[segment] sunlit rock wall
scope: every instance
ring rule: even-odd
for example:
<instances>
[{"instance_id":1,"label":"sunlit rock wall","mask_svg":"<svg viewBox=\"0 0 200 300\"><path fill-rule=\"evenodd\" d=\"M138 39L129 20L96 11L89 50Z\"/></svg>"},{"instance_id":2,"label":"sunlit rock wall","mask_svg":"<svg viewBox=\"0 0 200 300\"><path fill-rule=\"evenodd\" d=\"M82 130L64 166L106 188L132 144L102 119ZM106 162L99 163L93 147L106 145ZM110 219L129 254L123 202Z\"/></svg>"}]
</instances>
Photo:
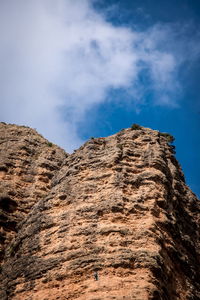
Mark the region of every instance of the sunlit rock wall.
<instances>
[{"instance_id":1,"label":"sunlit rock wall","mask_svg":"<svg viewBox=\"0 0 200 300\"><path fill-rule=\"evenodd\" d=\"M19 158L23 152L30 170L34 166L35 173L33 182L24 183L24 176L28 174L20 166L23 176L10 174L10 180L5 181L6 169L2 169L4 181L12 184L18 183L18 193L24 194L24 184L27 196L22 197L24 212L20 210L21 204L19 196L8 196L18 204L7 213L11 219L19 215L20 222L17 231L8 238L9 243L5 250L1 273L1 299L32 300L76 299L80 300L125 299L196 300L200 299L199 219L200 205L198 200L185 183L184 176L178 163L174 156L174 147L169 145L167 137L158 132L145 128L127 129L107 138L92 139L68 157L58 148L49 146L45 140L37 141L39 158L35 159L22 147L14 148L18 141L13 142L10 152L21 162ZM43 173L51 173L48 177Z\"/></svg>"}]
</instances>

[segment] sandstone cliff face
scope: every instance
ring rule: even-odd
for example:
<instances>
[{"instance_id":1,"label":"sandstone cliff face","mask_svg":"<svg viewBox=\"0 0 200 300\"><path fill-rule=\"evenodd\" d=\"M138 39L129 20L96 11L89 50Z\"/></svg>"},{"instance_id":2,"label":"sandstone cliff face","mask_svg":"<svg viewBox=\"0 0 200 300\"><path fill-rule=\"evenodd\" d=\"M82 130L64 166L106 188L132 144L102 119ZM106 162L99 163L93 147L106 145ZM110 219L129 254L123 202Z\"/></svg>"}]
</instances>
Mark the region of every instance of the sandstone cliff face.
<instances>
[{"instance_id":1,"label":"sandstone cliff face","mask_svg":"<svg viewBox=\"0 0 200 300\"><path fill-rule=\"evenodd\" d=\"M52 178L57 170L60 168L66 156L65 151L49 142L32 129L27 127L12 125L7 125L3 123L0 123L0 227L0 264L4 256L5 249L14 238L18 229L19 224L30 211L36 202L43 198L49 193L51 185Z\"/></svg>"},{"instance_id":2,"label":"sandstone cliff face","mask_svg":"<svg viewBox=\"0 0 200 300\"><path fill-rule=\"evenodd\" d=\"M63 151L55 147L57 154L51 152L54 148L47 147L45 139L38 149L39 156L46 155L46 167L55 161L56 168L52 171L51 186L39 178L41 174L41 161L37 163L37 174L34 181L40 182L39 187L30 182L26 190L32 200L27 204L27 197L23 198L24 213L20 212L21 202L5 214L21 219L16 232L8 238L9 244L6 249L2 266L0 299L27 300L76 299L80 300L115 299L127 299L195 300L200 299L200 262L199 227L200 205L196 197L185 184L183 174L173 154L174 150L160 133L146 128L136 130L127 129L107 138L92 139L75 152L63 159ZM18 194L12 200L20 199L19 195L24 182L17 174ZM37 195L41 186L47 188L41 196ZM10 174L10 183L15 184L15 174ZM28 156L30 167L37 162ZM4 181L7 175L8 170L2 169Z\"/></svg>"}]
</instances>

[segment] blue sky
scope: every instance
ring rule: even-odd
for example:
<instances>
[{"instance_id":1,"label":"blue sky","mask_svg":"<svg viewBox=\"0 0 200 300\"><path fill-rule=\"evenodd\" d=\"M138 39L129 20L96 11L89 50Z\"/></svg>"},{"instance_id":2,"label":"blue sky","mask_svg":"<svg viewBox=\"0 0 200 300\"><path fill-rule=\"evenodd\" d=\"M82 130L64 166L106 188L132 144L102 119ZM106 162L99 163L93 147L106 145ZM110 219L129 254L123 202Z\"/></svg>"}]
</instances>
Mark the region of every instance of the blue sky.
<instances>
[{"instance_id":1,"label":"blue sky","mask_svg":"<svg viewBox=\"0 0 200 300\"><path fill-rule=\"evenodd\" d=\"M130 127L133 122L164 132L169 132L175 137L176 155L183 169L187 183L196 194L200 197L200 177L199 173L200 165L200 84L199 80L200 76L200 57L198 57L194 64L187 70L178 76L182 86L182 90L181 94L177 99L179 104L178 107L170 107L152 105L148 99L149 104L141 106L139 113L134 109L134 105L128 104L112 105L115 103L103 104L96 111L96 118L92 120L91 128L93 128L93 136L105 135L116 132L122 128ZM98 2L96 7L104 13L107 9L107 16L108 20L117 25L124 25L141 30L158 23L165 24L179 24L190 28L188 32L185 32L187 41L187 35L196 36L200 25L200 2L197 0L184 0L168 1L162 0L124 1L111 0ZM83 135L88 136L86 130L83 130ZM152 98L151 92L146 98ZM122 97L117 94L112 97Z\"/></svg>"},{"instance_id":2,"label":"blue sky","mask_svg":"<svg viewBox=\"0 0 200 300\"><path fill-rule=\"evenodd\" d=\"M2 121L34 127L47 138L71 152L90 137L108 136L135 123L171 134L175 136L176 156L181 164L188 184L196 194L200 195L199 179L200 127L200 87L199 83L200 73L200 5L198 0L167 0L122 1L116 0L56 0L19 0L15 2L11 0L1 0L0 5L0 92L1 105L0 116Z\"/></svg>"}]
</instances>

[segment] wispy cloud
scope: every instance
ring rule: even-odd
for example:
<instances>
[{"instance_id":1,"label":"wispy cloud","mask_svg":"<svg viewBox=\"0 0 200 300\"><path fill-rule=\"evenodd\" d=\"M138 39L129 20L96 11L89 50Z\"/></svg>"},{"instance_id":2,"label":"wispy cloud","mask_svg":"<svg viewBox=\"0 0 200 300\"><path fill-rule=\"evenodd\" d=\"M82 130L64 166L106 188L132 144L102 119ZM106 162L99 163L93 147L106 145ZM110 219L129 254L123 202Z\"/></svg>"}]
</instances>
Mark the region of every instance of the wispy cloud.
<instances>
[{"instance_id":1,"label":"wispy cloud","mask_svg":"<svg viewBox=\"0 0 200 300\"><path fill-rule=\"evenodd\" d=\"M77 132L77 124L87 118L87 110L94 105L105 101L109 89L122 88L133 94L133 101L140 102L145 96L145 92L148 88L154 91L156 104L176 105L177 94L182 90L177 76L180 66L189 58L181 49L182 37L177 44L177 38L172 27L157 25L144 32L134 31L123 26L117 27L107 22L103 15L95 11L90 0L20 0L16 2L9 0L1 0L0 7L0 82L1 119L9 122L28 125L36 128L48 138L70 151L80 145L81 141ZM194 52L190 56L190 61L199 55L200 45L192 40ZM149 83L147 88L139 79L142 73L148 76ZM175 41L180 49L178 53L174 48Z\"/></svg>"}]
</instances>

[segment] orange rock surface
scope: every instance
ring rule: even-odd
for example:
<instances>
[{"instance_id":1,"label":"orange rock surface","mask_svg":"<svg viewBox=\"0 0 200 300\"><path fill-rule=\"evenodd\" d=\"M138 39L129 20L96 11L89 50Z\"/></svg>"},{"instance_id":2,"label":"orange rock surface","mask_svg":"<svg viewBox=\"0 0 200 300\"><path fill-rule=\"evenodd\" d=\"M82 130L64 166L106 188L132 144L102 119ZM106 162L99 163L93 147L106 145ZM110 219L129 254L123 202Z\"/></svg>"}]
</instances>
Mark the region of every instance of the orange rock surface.
<instances>
[{"instance_id":1,"label":"orange rock surface","mask_svg":"<svg viewBox=\"0 0 200 300\"><path fill-rule=\"evenodd\" d=\"M59 148L51 144L31 129L12 125L1 124L1 130L5 130L7 144L6 149L2 151L2 163L1 172L3 200L4 205L1 214L16 222L16 227L9 229L5 220L1 222L4 239L3 244L0 299L33 300L75 299L79 300L128 299L145 300L149 299L172 300L200 300L200 263L199 232L200 202L185 184L184 176L178 163L174 156L174 149L169 144L166 136L147 128L127 129L107 138L91 139L71 155L67 155ZM34 174L31 182L23 179L34 169ZM10 203L9 209L5 209L6 202ZM35 137L28 138L28 131ZM34 149L34 154L29 153L28 149ZM16 190L16 195L11 194L11 190ZM31 146L34 139L34 147ZM12 166L6 163L12 162Z\"/></svg>"},{"instance_id":2,"label":"orange rock surface","mask_svg":"<svg viewBox=\"0 0 200 300\"><path fill-rule=\"evenodd\" d=\"M15 236L18 229L19 224L30 211L35 203L47 196L51 188L51 184L52 178L57 170L60 168L67 155L63 150L49 142L40 135L34 130L25 126L7 125L3 123L0 123L0 227L0 263L4 256L5 249Z\"/></svg>"}]
</instances>

